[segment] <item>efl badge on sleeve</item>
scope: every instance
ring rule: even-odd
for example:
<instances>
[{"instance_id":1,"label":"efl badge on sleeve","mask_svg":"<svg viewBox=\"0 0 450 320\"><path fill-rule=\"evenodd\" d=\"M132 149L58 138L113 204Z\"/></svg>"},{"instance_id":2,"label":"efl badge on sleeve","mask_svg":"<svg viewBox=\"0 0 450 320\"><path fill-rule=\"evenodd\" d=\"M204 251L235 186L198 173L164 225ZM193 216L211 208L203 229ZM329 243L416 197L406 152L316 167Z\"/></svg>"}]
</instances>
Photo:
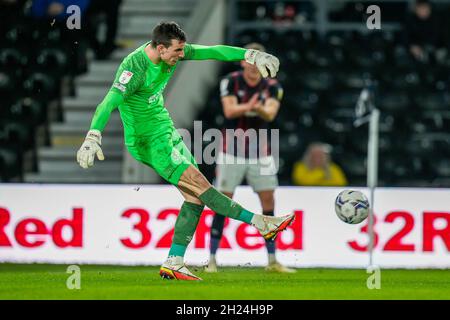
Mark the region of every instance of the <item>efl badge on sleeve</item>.
<instances>
[{"instance_id":1,"label":"efl badge on sleeve","mask_svg":"<svg viewBox=\"0 0 450 320\"><path fill-rule=\"evenodd\" d=\"M119 81L122 84L127 84L130 80L133 75L133 73L129 71L125 70L125 72L124 70L120 76Z\"/></svg>"}]
</instances>

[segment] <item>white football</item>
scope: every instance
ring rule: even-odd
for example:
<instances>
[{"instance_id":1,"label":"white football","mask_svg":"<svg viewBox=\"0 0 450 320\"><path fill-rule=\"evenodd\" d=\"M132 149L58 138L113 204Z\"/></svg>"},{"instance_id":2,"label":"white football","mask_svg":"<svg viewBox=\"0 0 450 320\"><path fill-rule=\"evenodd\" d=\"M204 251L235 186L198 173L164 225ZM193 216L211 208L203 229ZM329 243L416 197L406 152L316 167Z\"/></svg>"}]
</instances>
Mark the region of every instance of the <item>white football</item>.
<instances>
[{"instance_id":1,"label":"white football","mask_svg":"<svg viewBox=\"0 0 450 320\"><path fill-rule=\"evenodd\" d=\"M369 202L366 196L362 192L353 190L343 190L337 195L335 202L335 210L338 217L343 221L350 224L356 224L360 223L365 220L368 216L369 212Z\"/></svg>"}]
</instances>

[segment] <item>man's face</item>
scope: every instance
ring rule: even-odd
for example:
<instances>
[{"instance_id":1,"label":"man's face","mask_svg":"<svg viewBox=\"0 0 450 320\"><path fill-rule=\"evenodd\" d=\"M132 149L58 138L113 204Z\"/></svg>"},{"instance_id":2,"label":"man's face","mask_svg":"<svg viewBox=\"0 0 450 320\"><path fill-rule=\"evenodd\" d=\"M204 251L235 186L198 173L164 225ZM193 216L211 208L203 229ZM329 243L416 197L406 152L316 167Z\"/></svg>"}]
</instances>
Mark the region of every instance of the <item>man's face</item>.
<instances>
[{"instance_id":1,"label":"man's face","mask_svg":"<svg viewBox=\"0 0 450 320\"><path fill-rule=\"evenodd\" d=\"M248 76L249 78L254 79L261 79L262 76L261 75L258 69L255 65L250 64L244 61L241 61L241 66L243 69L244 74Z\"/></svg>"},{"instance_id":2,"label":"man's face","mask_svg":"<svg viewBox=\"0 0 450 320\"><path fill-rule=\"evenodd\" d=\"M429 18L431 14L431 8L429 4L421 4L416 6L416 14L420 19L425 20Z\"/></svg>"},{"instance_id":3,"label":"man's face","mask_svg":"<svg viewBox=\"0 0 450 320\"><path fill-rule=\"evenodd\" d=\"M175 65L178 61L184 57L184 50L185 42L180 42L182 41L172 39L171 41L171 45L167 48L162 45L158 45L158 50L160 54L161 60L168 64L169 65Z\"/></svg>"},{"instance_id":4,"label":"man's face","mask_svg":"<svg viewBox=\"0 0 450 320\"><path fill-rule=\"evenodd\" d=\"M325 166L327 162L327 155L322 148L318 147L314 147L311 151L310 157L311 161L311 165L315 168L319 167L320 168L326 167Z\"/></svg>"}]
</instances>

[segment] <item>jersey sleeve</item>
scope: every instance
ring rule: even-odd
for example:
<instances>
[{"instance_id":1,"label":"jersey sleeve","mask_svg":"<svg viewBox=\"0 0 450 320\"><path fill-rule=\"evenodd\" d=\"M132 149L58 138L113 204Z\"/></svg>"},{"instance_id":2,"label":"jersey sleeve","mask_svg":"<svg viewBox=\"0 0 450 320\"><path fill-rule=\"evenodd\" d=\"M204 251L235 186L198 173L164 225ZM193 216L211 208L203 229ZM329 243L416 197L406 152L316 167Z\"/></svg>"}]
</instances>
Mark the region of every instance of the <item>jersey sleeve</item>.
<instances>
[{"instance_id":1,"label":"jersey sleeve","mask_svg":"<svg viewBox=\"0 0 450 320\"><path fill-rule=\"evenodd\" d=\"M221 80L220 85L220 96L222 97L229 96L233 96L235 95L234 90L234 78L230 75L228 75Z\"/></svg>"},{"instance_id":2,"label":"jersey sleeve","mask_svg":"<svg viewBox=\"0 0 450 320\"><path fill-rule=\"evenodd\" d=\"M94 129L98 130L102 132L104 129L108 121L113 110L123 103L124 99L121 95L111 90L110 90L101 103L97 107L91 123L90 130Z\"/></svg>"},{"instance_id":3,"label":"jersey sleeve","mask_svg":"<svg viewBox=\"0 0 450 320\"><path fill-rule=\"evenodd\" d=\"M184 56L183 60L208 60L231 61L239 61L245 59L245 55L246 49L238 47L229 46L223 45L207 46L195 44L186 44L184 48Z\"/></svg>"},{"instance_id":4,"label":"jersey sleeve","mask_svg":"<svg viewBox=\"0 0 450 320\"><path fill-rule=\"evenodd\" d=\"M282 87L278 81L271 79L269 85L268 89L269 93L269 97L272 98L277 99L275 100L281 101L283 97L284 92Z\"/></svg>"},{"instance_id":5,"label":"jersey sleeve","mask_svg":"<svg viewBox=\"0 0 450 320\"><path fill-rule=\"evenodd\" d=\"M109 91L101 103L97 107L91 123L91 129L95 129L101 131L104 129L108 121L113 110L120 106L129 96L133 94L141 87L145 80L145 69L142 67L138 57L127 57L120 65L116 73L114 81Z\"/></svg>"},{"instance_id":6,"label":"jersey sleeve","mask_svg":"<svg viewBox=\"0 0 450 320\"><path fill-rule=\"evenodd\" d=\"M127 58L119 67L116 73L114 81L110 91L115 92L120 95L125 99L126 99L133 94L142 86L145 81L145 69L141 66L137 57Z\"/></svg>"}]
</instances>

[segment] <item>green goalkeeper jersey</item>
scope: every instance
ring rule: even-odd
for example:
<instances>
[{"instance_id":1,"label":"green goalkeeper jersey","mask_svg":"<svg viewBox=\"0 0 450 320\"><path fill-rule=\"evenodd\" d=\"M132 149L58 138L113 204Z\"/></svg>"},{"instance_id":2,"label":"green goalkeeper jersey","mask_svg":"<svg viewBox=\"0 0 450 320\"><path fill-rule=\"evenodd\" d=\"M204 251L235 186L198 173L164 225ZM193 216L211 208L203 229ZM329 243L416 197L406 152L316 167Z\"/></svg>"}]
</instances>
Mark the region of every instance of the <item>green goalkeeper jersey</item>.
<instances>
[{"instance_id":1,"label":"green goalkeeper jersey","mask_svg":"<svg viewBox=\"0 0 450 320\"><path fill-rule=\"evenodd\" d=\"M124 127L125 137L125 144L129 146L134 145L137 137L142 136L148 136L154 138L173 131L174 127L168 112L164 105L163 91L173 74L179 62L173 66L169 65L162 61L157 64L153 63L143 49L150 43L145 43L126 57L120 65L111 88L106 96L96 109L90 128L102 131L106 125L113 110L118 107ZM204 60L211 59L223 61L243 61L246 49L222 45L212 46L206 46L191 44L185 44L183 60Z\"/></svg>"}]
</instances>

